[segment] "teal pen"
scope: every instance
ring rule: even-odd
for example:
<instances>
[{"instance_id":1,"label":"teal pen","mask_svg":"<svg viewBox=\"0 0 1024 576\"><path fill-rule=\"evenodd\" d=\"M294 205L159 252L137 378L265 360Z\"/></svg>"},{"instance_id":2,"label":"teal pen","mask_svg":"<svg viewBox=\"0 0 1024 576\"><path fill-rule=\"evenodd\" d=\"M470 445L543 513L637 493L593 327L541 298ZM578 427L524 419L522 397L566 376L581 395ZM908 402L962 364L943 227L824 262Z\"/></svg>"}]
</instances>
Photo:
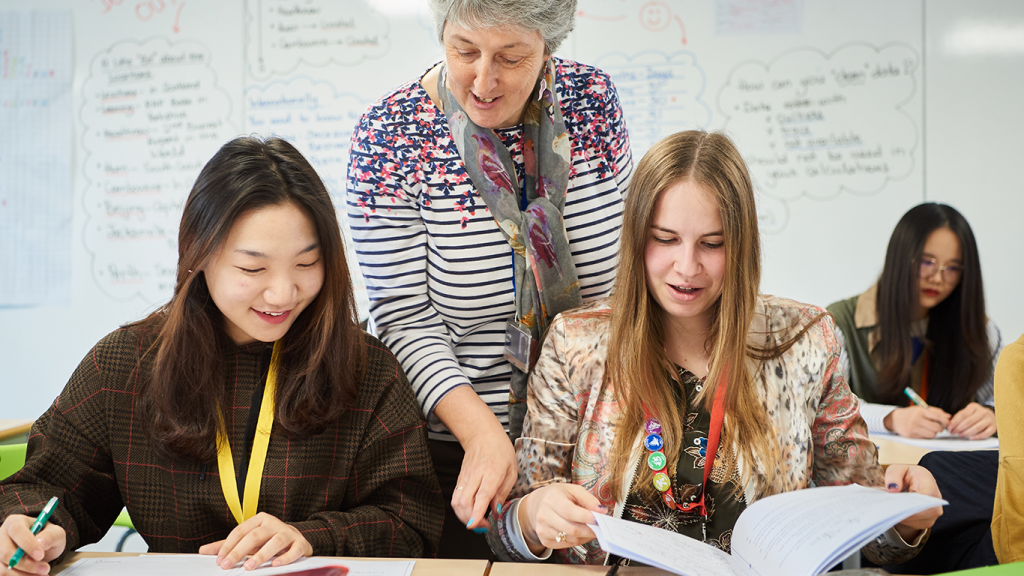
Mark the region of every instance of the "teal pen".
<instances>
[{"instance_id":1,"label":"teal pen","mask_svg":"<svg viewBox=\"0 0 1024 576\"><path fill-rule=\"evenodd\" d=\"M927 408L928 406L925 400L918 395L913 389L909 387L904 387L904 393L915 405L922 406Z\"/></svg>"},{"instance_id":2,"label":"teal pen","mask_svg":"<svg viewBox=\"0 0 1024 576\"><path fill-rule=\"evenodd\" d=\"M58 501L58 497L52 497L37 517L31 528L32 535L35 535L39 533L47 522L56 508ZM19 547L12 556L8 564L8 569L13 569L24 556L24 550Z\"/></svg>"}]
</instances>

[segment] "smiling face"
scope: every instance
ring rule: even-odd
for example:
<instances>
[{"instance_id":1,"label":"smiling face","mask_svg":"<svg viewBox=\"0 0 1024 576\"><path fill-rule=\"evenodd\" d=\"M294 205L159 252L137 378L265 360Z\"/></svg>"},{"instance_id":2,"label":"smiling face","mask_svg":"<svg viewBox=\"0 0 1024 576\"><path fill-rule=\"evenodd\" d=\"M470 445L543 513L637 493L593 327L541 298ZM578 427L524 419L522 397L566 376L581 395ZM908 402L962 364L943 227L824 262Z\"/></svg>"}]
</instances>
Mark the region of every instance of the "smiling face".
<instances>
[{"instance_id":1,"label":"smiling face","mask_svg":"<svg viewBox=\"0 0 1024 576\"><path fill-rule=\"evenodd\" d=\"M949 266L962 267L961 244L956 234L948 228L943 227L935 230L931 233L926 241L920 260L929 264L930 275L919 279L919 295L922 319L933 308L947 298L959 283L958 275L954 281L947 281L943 275L951 275L948 269L945 274L940 272L940 268Z\"/></svg>"},{"instance_id":2,"label":"smiling face","mask_svg":"<svg viewBox=\"0 0 1024 576\"><path fill-rule=\"evenodd\" d=\"M656 1L652 1L645 4L640 8L639 19L642 26L648 30L654 32L662 31L668 27L671 21L671 12L668 6L664 2Z\"/></svg>"},{"instance_id":3,"label":"smiling face","mask_svg":"<svg viewBox=\"0 0 1024 576\"><path fill-rule=\"evenodd\" d=\"M669 187L661 193L656 203L644 253L649 292L662 308L666 324L673 323L678 327L704 332L711 324L713 307L721 295L726 271L726 259L723 228L716 200L711 194L691 180L683 180Z\"/></svg>"},{"instance_id":4,"label":"smiling face","mask_svg":"<svg viewBox=\"0 0 1024 576\"><path fill-rule=\"evenodd\" d=\"M316 226L307 214L295 204L290 202L251 210L237 218L224 242L204 269L206 281L212 300L223 315L225 328L232 340L239 345L257 341L272 342L282 338L299 315L319 293L324 279L324 269Z\"/></svg>"},{"instance_id":5,"label":"smiling face","mask_svg":"<svg viewBox=\"0 0 1024 576\"><path fill-rule=\"evenodd\" d=\"M485 128L506 128L520 124L527 102L539 76L542 67L547 58L544 54L544 40L539 31L511 30L495 28L467 29L450 22L445 25L443 37L448 75L448 88L475 124Z\"/></svg>"}]
</instances>

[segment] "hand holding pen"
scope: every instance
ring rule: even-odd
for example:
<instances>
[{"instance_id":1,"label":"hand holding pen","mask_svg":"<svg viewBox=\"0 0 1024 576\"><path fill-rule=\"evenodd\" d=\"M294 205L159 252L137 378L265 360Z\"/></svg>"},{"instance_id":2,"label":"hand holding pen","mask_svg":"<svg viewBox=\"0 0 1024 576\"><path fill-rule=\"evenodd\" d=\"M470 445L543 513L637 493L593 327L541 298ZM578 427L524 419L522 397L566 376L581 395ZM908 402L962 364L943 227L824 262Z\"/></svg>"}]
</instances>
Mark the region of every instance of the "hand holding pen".
<instances>
[{"instance_id":1,"label":"hand holding pen","mask_svg":"<svg viewBox=\"0 0 1024 576\"><path fill-rule=\"evenodd\" d=\"M933 438L948 425L950 417L946 412L936 407L931 407L912 389L908 387L904 389L904 394L914 402L912 406L905 408L899 408L893 411L885 418L884 423L887 429L902 436L914 438Z\"/></svg>"},{"instance_id":2,"label":"hand holding pen","mask_svg":"<svg viewBox=\"0 0 1024 576\"><path fill-rule=\"evenodd\" d=\"M913 404L927 408L930 407L925 400L911 388L909 386L904 388L904 394L910 399Z\"/></svg>"},{"instance_id":3,"label":"hand holding pen","mask_svg":"<svg viewBox=\"0 0 1024 576\"><path fill-rule=\"evenodd\" d=\"M48 562L58 557L66 548L66 533L59 525L47 523L57 504L57 498L52 498L37 518L13 514L6 519L0 527L0 559L4 560L0 570L0 574L14 573L31 574L48 574L50 567Z\"/></svg>"},{"instance_id":4,"label":"hand holding pen","mask_svg":"<svg viewBox=\"0 0 1024 576\"><path fill-rule=\"evenodd\" d=\"M904 394L908 396L914 404L928 409L940 416L945 414L946 418L944 425L952 434L973 440L980 440L991 436L997 431L994 408L983 406L976 402L971 402L964 408L951 417L943 411L931 407L914 391L909 387L904 388Z\"/></svg>"}]
</instances>

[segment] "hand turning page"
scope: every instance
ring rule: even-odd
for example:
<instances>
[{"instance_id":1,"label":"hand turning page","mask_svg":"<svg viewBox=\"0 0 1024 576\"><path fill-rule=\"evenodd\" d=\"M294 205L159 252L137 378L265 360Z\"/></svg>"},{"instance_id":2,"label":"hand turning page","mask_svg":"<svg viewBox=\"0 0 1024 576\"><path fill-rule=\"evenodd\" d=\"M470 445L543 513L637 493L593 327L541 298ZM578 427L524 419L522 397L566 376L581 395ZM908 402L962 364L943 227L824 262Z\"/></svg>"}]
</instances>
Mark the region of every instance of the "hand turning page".
<instances>
[{"instance_id":1,"label":"hand turning page","mask_svg":"<svg viewBox=\"0 0 1024 576\"><path fill-rule=\"evenodd\" d=\"M814 576L824 572L903 519L925 509L946 504L945 500L914 493L893 493L857 485L822 487L794 491L768 497L751 504L738 518L733 533L731 556L714 547L671 531L607 516L597 516L596 532L601 547L609 552L685 576Z\"/></svg>"}]
</instances>

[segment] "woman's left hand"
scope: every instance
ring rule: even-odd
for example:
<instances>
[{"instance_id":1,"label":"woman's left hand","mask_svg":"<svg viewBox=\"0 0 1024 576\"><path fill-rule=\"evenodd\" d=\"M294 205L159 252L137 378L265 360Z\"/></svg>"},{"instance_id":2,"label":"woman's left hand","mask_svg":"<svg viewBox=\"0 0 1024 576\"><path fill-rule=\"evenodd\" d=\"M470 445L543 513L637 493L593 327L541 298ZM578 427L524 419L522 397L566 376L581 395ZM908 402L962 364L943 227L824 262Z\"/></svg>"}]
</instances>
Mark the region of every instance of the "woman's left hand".
<instances>
[{"instance_id":1,"label":"woman's left hand","mask_svg":"<svg viewBox=\"0 0 1024 576\"><path fill-rule=\"evenodd\" d=\"M199 548L199 554L217 555L217 564L224 569L232 569L244 556L251 555L244 565L245 570L253 570L273 558L272 566L280 566L292 563L303 556L311 556L313 552L312 546L295 527L282 521L271 515L261 512L236 527L225 540L207 544Z\"/></svg>"},{"instance_id":2,"label":"woman's left hand","mask_svg":"<svg viewBox=\"0 0 1024 576\"><path fill-rule=\"evenodd\" d=\"M992 436L997 430L995 411L976 402L972 402L952 416L947 427L950 433L973 440L983 439Z\"/></svg>"},{"instance_id":3,"label":"woman's left hand","mask_svg":"<svg viewBox=\"0 0 1024 576\"><path fill-rule=\"evenodd\" d=\"M897 464L889 465L885 474L885 486L891 492L912 492L940 498L942 497L934 478L928 470L920 466L912 466ZM905 519L895 526L896 530L906 542L913 542L919 535L921 531L930 528L943 513L942 506L927 509Z\"/></svg>"}]
</instances>

